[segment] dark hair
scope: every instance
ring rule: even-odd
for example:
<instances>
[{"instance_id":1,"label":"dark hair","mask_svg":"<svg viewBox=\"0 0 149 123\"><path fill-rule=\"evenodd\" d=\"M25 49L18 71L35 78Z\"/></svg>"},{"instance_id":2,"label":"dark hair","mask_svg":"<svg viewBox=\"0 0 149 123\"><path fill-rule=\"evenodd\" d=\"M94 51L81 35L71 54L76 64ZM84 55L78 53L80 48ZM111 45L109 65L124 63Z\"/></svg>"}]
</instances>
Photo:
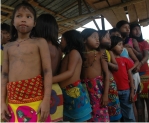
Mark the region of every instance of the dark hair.
<instances>
[{"instance_id":1,"label":"dark hair","mask_svg":"<svg viewBox=\"0 0 149 123\"><path fill-rule=\"evenodd\" d=\"M140 37L137 37L132 34L132 30L136 27L139 27L141 31L141 28L139 24L137 23L133 23L131 24L130 25L130 37L135 39L139 42L145 41L144 40L142 35L142 31Z\"/></svg>"},{"instance_id":2,"label":"dark hair","mask_svg":"<svg viewBox=\"0 0 149 123\"><path fill-rule=\"evenodd\" d=\"M88 28L84 29L81 33L82 36L84 41L88 39L87 38L93 34L94 32L98 32L97 31L91 28Z\"/></svg>"},{"instance_id":3,"label":"dark hair","mask_svg":"<svg viewBox=\"0 0 149 123\"><path fill-rule=\"evenodd\" d=\"M98 33L99 37L99 41L101 41L108 32L109 31L103 30L99 30Z\"/></svg>"},{"instance_id":4,"label":"dark hair","mask_svg":"<svg viewBox=\"0 0 149 123\"><path fill-rule=\"evenodd\" d=\"M44 38L48 41L50 42L51 41L53 45L55 45L57 47L59 46L58 39L58 27L57 23L55 19L52 15L48 14L44 14L40 15L37 19L35 29L35 37L40 37Z\"/></svg>"},{"instance_id":5,"label":"dark hair","mask_svg":"<svg viewBox=\"0 0 149 123\"><path fill-rule=\"evenodd\" d=\"M15 41L18 37L17 31L13 24L14 22L15 13L18 12L16 11L22 7L26 8L32 13L34 17L34 21L36 21L36 12L32 5L24 1L23 2L17 5L14 10L12 15L11 24L11 41ZM34 28L33 28L30 34L30 38L33 34L34 30Z\"/></svg>"},{"instance_id":6,"label":"dark hair","mask_svg":"<svg viewBox=\"0 0 149 123\"><path fill-rule=\"evenodd\" d=\"M110 29L109 34L110 32L110 36L113 32L119 32L121 34L119 30L116 28L112 28L114 29Z\"/></svg>"},{"instance_id":7,"label":"dark hair","mask_svg":"<svg viewBox=\"0 0 149 123\"><path fill-rule=\"evenodd\" d=\"M10 32L10 25L6 24L7 23L2 23L1 26L1 30L5 31Z\"/></svg>"},{"instance_id":8,"label":"dark hair","mask_svg":"<svg viewBox=\"0 0 149 123\"><path fill-rule=\"evenodd\" d=\"M124 24L128 24L129 26L129 23L127 21L123 20L119 21L116 25L116 28L118 29L122 28L120 27L124 25Z\"/></svg>"},{"instance_id":9,"label":"dark hair","mask_svg":"<svg viewBox=\"0 0 149 123\"><path fill-rule=\"evenodd\" d=\"M117 36L111 36L111 45L110 49L114 48L118 43L122 41L123 43L123 39Z\"/></svg>"},{"instance_id":10,"label":"dark hair","mask_svg":"<svg viewBox=\"0 0 149 123\"><path fill-rule=\"evenodd\" d=\"M79 32L75 30L71 30L69 31L68 31L62 34L63 37L66 41L67 45L64 50L64 53L67 54L72 50L74 49L78 51L80 54L82 58L83 59L84 59L83 54L84 48L83 39L80 33L81 32Z\"/></svg>"}]
</instances>

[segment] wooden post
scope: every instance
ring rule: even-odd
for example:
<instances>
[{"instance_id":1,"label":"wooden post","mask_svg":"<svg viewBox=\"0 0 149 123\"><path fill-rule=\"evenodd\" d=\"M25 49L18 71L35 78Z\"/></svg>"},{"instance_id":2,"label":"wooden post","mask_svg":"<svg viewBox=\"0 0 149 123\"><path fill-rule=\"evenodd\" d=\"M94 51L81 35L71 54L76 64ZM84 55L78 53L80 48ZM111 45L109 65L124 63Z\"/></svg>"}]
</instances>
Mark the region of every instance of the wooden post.
<instances>
[{"instance_id":1,"label":"wooden post","mask_svg":"<svg viewBox=\"0 0 149 123\"><path fill-rule=\"evenodd\" d=\"M105 23L104 18L101 14L101 18L102 30L105 30Z\"/></svg>"}]
</instances>

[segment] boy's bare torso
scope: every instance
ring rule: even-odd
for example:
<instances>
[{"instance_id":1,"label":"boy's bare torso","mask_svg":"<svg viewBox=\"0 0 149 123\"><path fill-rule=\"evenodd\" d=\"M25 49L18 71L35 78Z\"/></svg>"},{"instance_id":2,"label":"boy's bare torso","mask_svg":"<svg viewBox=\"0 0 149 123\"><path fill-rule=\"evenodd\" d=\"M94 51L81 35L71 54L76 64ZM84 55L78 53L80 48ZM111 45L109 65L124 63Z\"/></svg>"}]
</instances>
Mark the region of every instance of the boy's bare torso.
<instances>
[{"instance_id":1,"label":"boy's bare torso","mask_svg":"<svg viewBox=\"0 0 149 123\"><path fill-rule=\"evenodd\" d=\"M28 39L27 41L21 42L19 46L17 46L18 42L11 42L7 44L6 49L7 47L7 51L9 62L9 82L21 80L32 78L40 74L41 74L41 63L40 52L38 46L41 45L38 40L37 38L35 39Z\"/></svg>"},{"instance_id":2,"label":"boy's bare torso","mask_svg":"<svg viewBox=\"0 0 149 123\"><path fill-rule=\"evenodd\" d=\"M66 80L59 83L61 87L64 87L73 83L81 79L80 78L80 77L82 65L82 60L81 55L78 61L77 65L72 76L73 77L71 77ZM65 72L68 68L69 58L68 54L69 55L68 53L63 59L61 62L61 66L60 73L61 73Z\"/></svg>"},{"instance_id":3,"label":"boy's bare torso","mask_svg":"<svg viewBox=\"0 0 149 123\"><path fill-rule=\"evenodd\" d=\"M95 57L95 53L94 52L88 53L83 54L85 55L86 61L83 63L82 76L83 79L90 79L94 78L98 76L101 76L102 75L101 64L101 59L100 61L101 57L101 53L97 51L96 52L96 58ZM97 60L94 61L95 58ZM92 67L91 65L92 63Z\"/></svg>"}]
</instances>

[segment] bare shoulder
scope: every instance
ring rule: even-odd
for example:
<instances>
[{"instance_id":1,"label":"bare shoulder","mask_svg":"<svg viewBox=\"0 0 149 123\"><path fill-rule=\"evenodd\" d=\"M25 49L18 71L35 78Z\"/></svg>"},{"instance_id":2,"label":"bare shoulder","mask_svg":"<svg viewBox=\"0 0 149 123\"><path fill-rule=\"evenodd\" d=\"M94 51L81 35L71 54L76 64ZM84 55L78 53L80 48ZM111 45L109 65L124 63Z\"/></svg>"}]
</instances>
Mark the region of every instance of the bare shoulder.
<instances>
[{"instance_id":1,"label":"bare shoulder","mask_svg":"<svg viewBox=\"0 0 149 123\"><path fill-rule=\"evenodd\" d=\"M10 47L15 45L16 41L12 41L14 42L8 42L8 43L4 45L4 50L6 50L10 48Z\"/></svg>"},{"instance_id":2,"label":"bare shoulder","mask_svg":"<svg viewBox=\"0 0 149 123\"><path fill-rule=\"evenodd\" d=\"M39 38L33 37L35 38L31 38L32 41L37 44L39 45L43 44L41 45L46 44L47 44L47 41L43 38Z\"/></svg>"},{"instance_id":3,"label":"bare shoulder","mask_svg":"<svg viewBox=\"0 0 149 123\"><path fill-rule=\"evenodd\" d=\"M73 57L72 56L74 57L78 57L79 59L80 55L80 53L76 50L74 49L70 51L69 56Z\"/></svg>"}]
</instances>

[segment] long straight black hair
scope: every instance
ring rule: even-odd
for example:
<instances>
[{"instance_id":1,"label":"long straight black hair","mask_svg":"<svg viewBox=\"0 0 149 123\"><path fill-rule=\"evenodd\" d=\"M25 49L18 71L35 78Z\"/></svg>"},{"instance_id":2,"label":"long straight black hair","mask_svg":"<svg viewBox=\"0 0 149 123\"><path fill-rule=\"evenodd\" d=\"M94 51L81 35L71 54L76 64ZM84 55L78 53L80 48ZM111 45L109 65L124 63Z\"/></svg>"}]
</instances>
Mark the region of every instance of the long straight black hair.
<instances>
[{"instance_id":1,"label":"long straight black hair","mask_svg":"<svg viewBox=\"0 0 149 123\"><path fill-rule=\"evenodd\" d=\"M58 39L58 25L55 19L52 15L48 14L44 14L40 15L37 19L35 29L35 37L41 37L46 39L48 43L49 42L53 42L51 43L57 47L59 46Z\"/></svg>"},{"instance_id":2,"label":"long straight black hair","mask_svg":"<svg viewBox=\"0 0 149 123\"><path fill-rule=\"evenodd\" d=\"M11 36L11 40L9 41L15 41L18 37L18 33L14 25L13 26L14 20L14 18L17 11L22 7L26 8L32 13L34 17L34 21L36 21L36 12L32 5L24 1L23 2L17 5L14 10L12 15L11 26L11 33L10 31ZM30 37L33 35L34 31L34 26L30 34Z\"/></svg>"},{"instance_id":3,"label":"long straight black hair","mask_svg":"<svg viewBox=\"0 0 149 123\"><path fill-rule=\"evenodd\" d=\"M84 47L83 39L80 33L81 32L79 32L75 30L72 30L68 31L63 34L62 33L62 37L66 40L67 45L64 49L64 53L67 54L72 50L74 49L78 51L80 54L82 58L83 59L84 59L83 55Z\"/></svg>"}]
</instances>

